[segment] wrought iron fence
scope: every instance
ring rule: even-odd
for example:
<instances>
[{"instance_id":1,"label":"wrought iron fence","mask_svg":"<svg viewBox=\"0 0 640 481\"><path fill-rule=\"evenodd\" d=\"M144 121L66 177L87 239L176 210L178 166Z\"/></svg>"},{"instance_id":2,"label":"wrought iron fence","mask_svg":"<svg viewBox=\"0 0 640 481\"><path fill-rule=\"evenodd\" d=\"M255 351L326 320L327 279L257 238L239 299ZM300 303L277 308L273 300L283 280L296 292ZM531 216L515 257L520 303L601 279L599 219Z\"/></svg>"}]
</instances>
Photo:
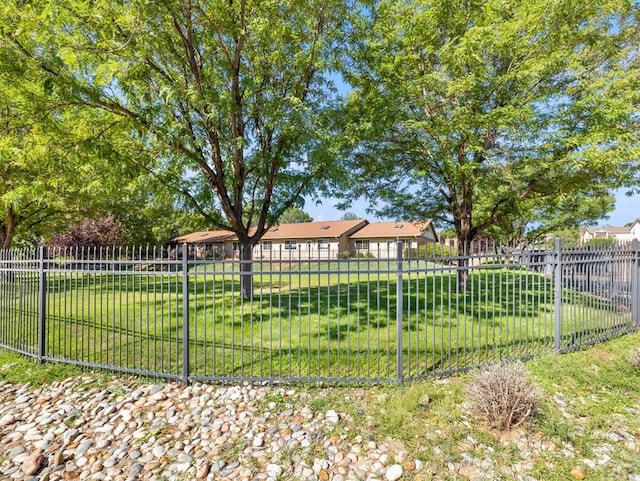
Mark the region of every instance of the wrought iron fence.
<instances>
[{"instance_id":1,"label":"wrought iron fence","mask_svg":"<svg viewBox=\"0 0 640 481\"><path fill-rule=\"evenodd\" d=\"M184 380L278 380L386 382L446 374L505 359L525 358L551 351L564 352L637 329L640 320L638 278L639 249L637 241L631 245L594 249L563 249L561 245L501 249L493 245L490 252L474 249L469 256L453 256L450 250L439 249L406 251L399 244L396 254L369 252L354 258L344 258L336 252L317 259L302 258L291 252L253 260L251 273L240 268L240 260L200 260L191 255L186 245L175 248L98 248L17 250L0 252L0 346L43 360ZM253 282L250 296L242 296L240 277L250 275Z\"/></svg>"}]
</instances>

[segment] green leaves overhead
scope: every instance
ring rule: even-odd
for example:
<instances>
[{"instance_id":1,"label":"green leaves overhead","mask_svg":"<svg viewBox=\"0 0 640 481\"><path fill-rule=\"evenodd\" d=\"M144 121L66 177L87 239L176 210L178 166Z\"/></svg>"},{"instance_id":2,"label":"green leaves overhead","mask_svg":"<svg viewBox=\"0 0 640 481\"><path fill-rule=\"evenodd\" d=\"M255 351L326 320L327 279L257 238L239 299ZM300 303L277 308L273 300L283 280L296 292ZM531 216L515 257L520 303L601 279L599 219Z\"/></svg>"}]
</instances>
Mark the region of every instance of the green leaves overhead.
<instances>
[{"instance_id":1,"label":"green leaves overhead","mask_svg":"<svg viewBox=\"0 0 640 481\"><path fill-rule=\"evenodd\" d=\"M638 185L638 37L638 6L629 0L563 1L470 0L288 1L226 0L7 0L0 8L0 73L5 104L10 105L0 149L24 187L6 188L5 204L19 206L20 199L41 198L48 192L69 191L82 198L100 198L106 184L113 192L122 186L122 198L146 199L140 189L128 184L141 170L154 178L134 185L163 187L180 195L181 211L199 213L210 226L234 230L242 244L249 247L290 207L329 184L350 204L354 196L368 196L383 215L451 223L464 246L482 232L509 238L535 228L540 232L602 216L610 206L612 188ZM344 109L336 109L338 97L331 80L338 71L351 89ZM35 164L50 165L54 176L32 168ZM60 161L77 176L68 179Z\"/></svg>"},{"instance_id":2,"label":"green leaves overhead","mask_svg":"<svg viewBox=\"0 0 640 481\"><path fill-rule=\"evenodd\" d=\"M12 55L46 78L58 95L76 104L101 109L131 122L131 133L159 161L145 168L173 184L211 223L234 230L242 240L248 239L251 224L258 226L253 242L257 242L267 225L312 188L311 179L321 175L326 158L315 164L313 151L322 134L316 119L329 102L326 73L331 62L331 52L338 40L347 7L344 2L309 1L265 2L249 1L166 0L154 2L132 0L88 1L67 2L47 1L21 2L3 10L13 28L5 28L3 44Z\"/></svg>"},{"instance_id":3,"label":"green leaves overhead","mask_svg":"<svg viewBox=\"0 0 640 481\"><path fill-rule=\"evenodd\" d=\"M636 181L630 173L638 158L638 62L637 7L626 1L579 2L575 1L420 1L409 2L377 1L368 16L360 17L358 41L354 42L344 74L355 90L348 100L344 129L350 142L348 167L365 183L351 183L348 196L365 195L375 203L386 201L379 210L384 214L417 218L432 218L453 225L464 246L478 234L491 231L508 237L521 234L528 223L540 231L601 216L610 208L610 189Z\"/></svg>"}]
</instances>

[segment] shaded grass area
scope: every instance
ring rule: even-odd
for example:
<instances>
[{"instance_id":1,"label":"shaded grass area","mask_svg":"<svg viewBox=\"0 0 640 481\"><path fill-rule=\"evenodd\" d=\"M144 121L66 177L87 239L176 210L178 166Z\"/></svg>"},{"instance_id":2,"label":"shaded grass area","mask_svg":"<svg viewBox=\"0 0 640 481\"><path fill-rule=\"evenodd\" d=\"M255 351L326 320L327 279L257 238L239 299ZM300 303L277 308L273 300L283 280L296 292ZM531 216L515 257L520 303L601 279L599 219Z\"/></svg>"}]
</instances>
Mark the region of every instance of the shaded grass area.
<instances>
[{"instance_id":1,"label":"shaded grass area","mask_svg":"<svg viewBox=\"0 0 640 481\"><path fill-rule=\"evenodd\" d=\"M46 356L96 364L181 376L184 371L185 349L188 345L190 374L199 377L298 378L391 380L397 378L397 351L402 344L403 377L419 377L462 369L504 358L524 357L554 348L555 314L553 285L548 277L518 268L486 267L471 271L468 291L459 292L454 267L415 262L402 277L402 312L397 312L397 278L391 261L300 262L295 270L273 271L270 264L258 263L254 276L254 299L249 301L241 299L239 272L224 272L225 265L197 265L188 278L189 304L184 304L182 274L137 273L81 274L60 272L48 274ZM563 308L563 346L588 342L628 325L628 312L621 312L606 300L586 293L570 292ZM32 288L32 277L12 297L21 300L3 306L2 344L14 345L17 340L25 351L36 352L38 291ZM188 330L182 321L185 310L189 317ZM19 306L21 319L15 317Z\"/></svg>"}]
</instances>

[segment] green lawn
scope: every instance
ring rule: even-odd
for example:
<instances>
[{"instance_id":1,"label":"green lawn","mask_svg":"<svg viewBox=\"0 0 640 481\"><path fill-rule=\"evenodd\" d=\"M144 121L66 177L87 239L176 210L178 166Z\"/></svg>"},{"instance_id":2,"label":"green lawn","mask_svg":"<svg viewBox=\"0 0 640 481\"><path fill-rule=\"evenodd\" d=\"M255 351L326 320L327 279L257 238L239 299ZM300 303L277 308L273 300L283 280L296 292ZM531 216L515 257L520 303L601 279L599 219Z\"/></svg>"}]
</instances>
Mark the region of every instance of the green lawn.
<instances>
[{"instance_id":1,"label":"green lawn","mask_svg":"<svg viewBox=\"0 0 640 481\"><path fill-rule=\"evenodd\" d=\"M465 368L508 357L522 357L554 349L555 316L554 289L549 277L522 269L488 265L471 270L467 292L459 292L454 267L417 261L405 262L402 286L402 338L398 338L396 262L372 260L355 260L335 262L255 263L253 301L241 298L237 263L197 264L189 274L189 373L199 377L396 379L397 375L397 348L402 341L403 377L418 377ZM102 274L48 272L46 356L177 376L183 374L183 274L142 271ZM610 330L626 330L630 314L619 310L607 300L564 289L562 335L564 348L597 339ZM32 278L13 293L4 285L2 344L20 343L21 350L37 353L37 289L23 287L35 284ZM20 305L21 319L15 316ZM16 324L26 326L18 332Z\"/></svg>"}]
</instances>

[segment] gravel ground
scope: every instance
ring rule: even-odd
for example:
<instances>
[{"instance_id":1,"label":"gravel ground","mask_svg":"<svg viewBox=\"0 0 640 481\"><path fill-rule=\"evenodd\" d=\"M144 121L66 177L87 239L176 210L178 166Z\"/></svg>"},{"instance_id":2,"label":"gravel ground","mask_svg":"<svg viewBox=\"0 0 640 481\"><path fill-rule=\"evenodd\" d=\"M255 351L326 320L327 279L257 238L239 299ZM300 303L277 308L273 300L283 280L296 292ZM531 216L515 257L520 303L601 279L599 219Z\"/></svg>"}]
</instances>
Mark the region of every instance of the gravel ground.
<instances>
[{"instance_id":1,"label":"gravel ground","mask_svg":"<svg viewBox=\"0 0 640 481\"><path fill-rule=\"evenodd\" d=\"M591 438L599 440L588 459L579 455L576 446L558 439L548 440L538 433L521 429L499 435L499 446L475 437L472 416L463 414L454 427L460 440L453 449L445 441L448 435L436 429L424 437L434 455L429 461L412 457L401 441L384 435L376 430L377 420L361 408L363 399L374 394L363 388L346 388L339 403L331 390L245 385L226 387L203 384L147 384L125 379L98 382L88 375L38 387L0 382L0 480L48 481L76 479L109 480L283 480L295 479L316 481L379 480L505 480L544 481L535 475L534 465L542 459L548 466L569 459L575 470L561 474L560 479L589 479L589 472L606 471L615 479L640 481L640 473L621 463L617 453L640 453L640 434L621 429L590 433ZM552 402L578 433L582 429L567 398L561 393L556 393Z\"/></svg>"},{"instance_id":2,"label":"gravel ground","mask_svg":"<svg viewBox=\"0 0 640 481\"><path fill-rule=\"evenodd\" d=\"M380 444L353 434L356 426L347 414L328 409L318 412L309 407L310 395L296 390L249 386L224 387L197 384L187 387L177 384L135 386L116 380L101 388L89 387L94 381L91 377L81 377L39 388L0 383L0 443L2 479L51 480L70 479L123 480L150 479L165 480L207 479L260 480L297 479L320 480L399 479L408 471L418 471L422 467L419 460L406 459L401 444L392 441Z\"/></svg>"}]
</instances>

